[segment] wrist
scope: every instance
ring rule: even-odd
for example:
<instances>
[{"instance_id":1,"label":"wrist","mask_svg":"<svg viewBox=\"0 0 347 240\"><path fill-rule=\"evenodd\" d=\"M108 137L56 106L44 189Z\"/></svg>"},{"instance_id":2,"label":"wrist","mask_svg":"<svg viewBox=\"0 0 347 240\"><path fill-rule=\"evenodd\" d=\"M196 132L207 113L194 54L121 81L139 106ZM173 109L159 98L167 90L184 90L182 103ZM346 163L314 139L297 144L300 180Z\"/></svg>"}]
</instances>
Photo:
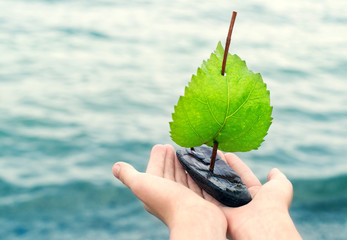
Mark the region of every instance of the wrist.
<instances>
[{"instance_id":1,"label":"wrist","mask_svg":"<svg viewBox=\"0 0 347 240\"><path fill-rule=\"evenodd\" d=\"M234 226L230 223L229 226L233 226L229 229L233 240L242 239L267 239L265 240L274 239L290 239L292 240L297 239L301 239L289 214L288 210L273 210L262 210L264 211L252 214L250 218L246 219L240 224L238 226Z\"/></svg>"},{"instance_id":2,"label":"wrist","mask_svg":"<svg viewBox=\"0 0 347 240\"><path fill-rule=\"evenodd\" d=\"M214 240L221 239L225 240L226 236L227 227L227 223L223 213L218 208L212 209L201 206L199 207L195 206L191 208L185 208L183 212L178 212L173 221L169 224L170 234L170 239L173 240L177 239L182 240L188 239L191 240L197 239Z\"/></svg>"}]
</instances>

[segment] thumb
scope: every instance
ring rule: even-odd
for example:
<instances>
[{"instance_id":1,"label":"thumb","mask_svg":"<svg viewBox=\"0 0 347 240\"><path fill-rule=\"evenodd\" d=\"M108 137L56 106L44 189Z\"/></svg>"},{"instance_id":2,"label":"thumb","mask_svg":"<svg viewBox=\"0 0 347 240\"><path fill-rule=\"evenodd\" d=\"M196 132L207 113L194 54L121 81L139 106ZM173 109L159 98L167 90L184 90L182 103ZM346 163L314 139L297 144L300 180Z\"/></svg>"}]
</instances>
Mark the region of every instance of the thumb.
<instances>
[{"instance_id":1,"label":"thumb","mask_svg":"<svg viewBox=\"0 0 347 240\"><path fill-rule=\"evenodd\" d=\"M176 203L171 195L176 193L177 197L177 188L176 183L172 182L172 181L148 174L138 172L134 167L129 164L122 162L118 162L113 165L112 171L115 177L117 178L133 192L145 205L146 210L159 218L168 225L170 217L174 212L169 209L172 209L173 204Z\"/></svg>"},{"instance_id":2,"label":"thumb","mask_svg":"<svg viewBox=\"0 0 347 240\"><path fill-rule=\"evenodd\" d=\"M276 168L274 168L269 172L268 177L268 181L275 180L275 179L280 180L288 180L284 174L278 169Z\"/></svg>"},{"instance_id":3,"label":"thumb","mask_svg":"<svg viewBox=\"0 0 347 240\"><path fill-rule=\"evenodd\" d=\"M293 196L293 188L292 184L288 179L279 169L275 168L269 172L268 177L268 183L272 185L273 189L277 189L277 193L279 194L279 198L280 198L284 199L288 208L291 204L291 203Z\"/></svg>"},{"instance_id":4,"label":"thumb","mask_svg":"<svg viewBox=\"0 0 347 240\"><path fill-rule=\"evenodd\" d=\"M118 162L114 164L112 169L113 175L117 178L125 185L130 188L136 177L139 173L134 167L127 163L122 162Z\"/></svg>"},{"instance_id":5,"label":"thumb","mask_svg":"<svg viewBox=\"0 0 347 240\"><path fill-rule=\"evenodd\" d=\"M152 197L159 199L160 192L164 192L163 189L166 189L166 184L162 187L164 179L158 178L149 174L141 173L136 170L133 166L127 163L123 162L118 162L113 165L112 171L115 177L117 178L125 185L142 201L146 204L149 201L153 201Z\"/></svg>"}]
</instances>

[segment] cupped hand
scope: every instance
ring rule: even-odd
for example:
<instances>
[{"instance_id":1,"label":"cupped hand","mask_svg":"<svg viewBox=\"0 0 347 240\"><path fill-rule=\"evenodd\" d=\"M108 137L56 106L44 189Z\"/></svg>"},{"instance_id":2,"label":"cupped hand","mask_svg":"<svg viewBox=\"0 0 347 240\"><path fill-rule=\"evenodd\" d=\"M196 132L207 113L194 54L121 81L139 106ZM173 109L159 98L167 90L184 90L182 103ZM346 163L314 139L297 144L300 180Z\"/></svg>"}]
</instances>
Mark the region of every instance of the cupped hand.
<instances>
[{"instance_id":1,"label":"cupped hand","mask_svg":"<svg viewBox=\"0 0 347 240\"><path fill-rule=\"evenodd\" d=\"M293 189L289 180L277 169L272 169L268 175L268 182L263 186L247 165L240 160L235 154L218 152L222 159L226 161L229 166L237 172L248 188L252 196L252 201L242 207L232 208L224 206L200 188L185 171L179 162L171 145L155 145L152 150L146 173L138 173L131 165L120 162L115 164L113 168L114 175L130 188L137 197L144 203L146 210L159 218L169 227L171 239L225 239L225 235L232 239L301 239L289 215L288 210L292 201Z\"/></svg>"},{"instance_id":2,"label":"cupped hand","mask_svg":"<svg viewBox=\"0 0 347 240\"><path fill-rule=\"evenodd\" d=\"M227 228L227 222L223 211L214 203L218 203L214 199L199 188L192 179L188 176L176 157L173 147L169 145L157 145L153 147L147 168L146 173L140 173L127 163L121 162L116 163L113 167L113 173L118 178L127 186L131 189L136 196L143 202L146 210L160 219L170 228L170 239L225 239Z\"/></svg>"},{"instance_id":3,"label":"cupped hand","mask_svg":"<svg viewBox=\"0 0 347 240\"><path fill-rule=\"evenodd\" d=\"M226 161L228 165L238 173L242 180L246 185L252 197L252 201L246 205L236 208L232 208L223 206L222 209L228 221L228 234L234 239L301 239L301 238L295 227L293 222L289 215L289 209L292 201L293 193L293 188L291 183L282 172L275 168L270 171L268 175L268 182L262 185L258 179L246 164L234 154L230 153L225 154L219 153L222 159Z\"/></svg>"}]
</instances>

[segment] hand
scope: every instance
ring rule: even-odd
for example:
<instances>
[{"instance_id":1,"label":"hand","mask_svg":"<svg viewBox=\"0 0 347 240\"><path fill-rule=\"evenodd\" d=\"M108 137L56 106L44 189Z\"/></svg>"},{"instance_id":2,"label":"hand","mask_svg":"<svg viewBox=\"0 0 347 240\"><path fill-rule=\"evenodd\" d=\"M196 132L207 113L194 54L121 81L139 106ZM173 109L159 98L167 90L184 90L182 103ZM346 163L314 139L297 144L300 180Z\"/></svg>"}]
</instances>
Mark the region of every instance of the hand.
<instances>
[{"instance_id":1,"label":"hand","mask_svg":"<svg viewBox=\"0 0 347 240\"><path fill-rule=\"evenodd\" d=\"M116 163L113 168L114 175L130 188L138 198L144 202L146 210L161 219L170 228L170 235L172 239L212 239L225 238L227 223L228 227L227 236L233 239L301 239L288 213L293 193L292 186L288 179L277 169L271 170L268 176L268 182L262 186L251 170L234 154L224 154L218 150L219 155L237 172L249 189L253 199L250 203L238 208L231 208L224 206L198 187L196 183L185 172L175 155L173 148L169 145L163 146L157 145L152 150L146 173L139 173L127 163Z\"/></svg>"},{"instance_id":2,"label":"hand","mask_svg":"<svg viewBox=\"0 0 347 240\"><path fill-rule=\"evenodd\" d=\"M186 173L176 157L173 147L169 145L155 145L152 150L146 173L139 173L129 164L120 162L113 165L113 173L118 178L127 186L131 189L136 196L144 203L146 210L159 218L170 228L170 239L225 239L227 228L227 222L224 214L221 208L211 202L217 203L212 197L202 191L190 177Z\"/></svg>"},{"instance_id":3,"label":"hand","mask_svg":"<svg viewBox=\"0 0 347 240\"><path fill-rule=\"evenodd\" d=\"M226 161L229 166L237 172L248 188L252 196L252 201L248 204L238 208L222 207L228 222L228 232L232 239L301 239L301 238L294 225L288 211L293 197L293 189L292 185L285 175L275 168L270 171L268 175L268 182L262 186L260 182L247 165L242 162L235 154L228 153L224 155L219 153L222 158Z\"/></svg>"}]
</instances>

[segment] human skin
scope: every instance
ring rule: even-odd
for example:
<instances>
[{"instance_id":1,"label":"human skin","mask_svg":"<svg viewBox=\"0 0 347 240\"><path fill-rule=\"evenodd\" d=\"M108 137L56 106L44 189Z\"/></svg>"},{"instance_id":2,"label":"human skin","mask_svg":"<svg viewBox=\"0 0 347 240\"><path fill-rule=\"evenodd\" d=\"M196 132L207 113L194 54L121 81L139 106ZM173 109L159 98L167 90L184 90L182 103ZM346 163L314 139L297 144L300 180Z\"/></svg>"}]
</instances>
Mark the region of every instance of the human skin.
<instances>
[{"instance_id":1,"label":"human skin","mask_svg":"<svg viewBox=\"0 0 347 240\"><path fill-rule=\"evenodd\" d=\"M235 154L217 152L239 175L248 188L253 198L250 203L238 208L232 208L222 205L200 188L186 173L176 157L173 147L169 145L157 145L153 147L147 168L146 173L140 173L127 163L119 162L113 166L113 174L132 190L135 195L143 202L146 210L160 219L167 225L170 231L170 239L223 239L227 236L231 239L301 239L288 213L292 198L293 192L292 186L288 179L277 169L272 169L268 176L268 182L262 185L250 169Z\"/></svg>"},{"instance_id":2,"label":"human skin","mask_svg":"<svg viewBox=\"0 0 347 240\"><path fill-rule=\"evenodd\" d=\"M219 207L212 203L205 200L200 190L190 177L189 179L176 157L173 148L169 146L155 145L152 150L146 173L140 173L127 163L120 162L115 164L113 168L114 175L133 191L133 192L144 204L146 210L160 219L167 225L170 230L170 239L212 239L225 239L227 228L227 222L223 212Z\"/></svg>"},{"instance_id":3,"label":"human skin","mask_svg":"<svg viewBox=\"0 0 347 240\"><path fill-rule=\"evenodd\" d=\"M228 232L233 239L289 239L302 239L295 226L289 214L289 210L293 196L293 188L291 183L281 171L275 168L270 171L267 178L269 180L263 186L247 165L234 154L228 153L221 157L223 157L230 167L234 169L240 176L242 180L246 185L252 196L252 200L250 203L238 208L231 208L223 206L222 208L228 222Z\"/></svg>"}]
</instances>

